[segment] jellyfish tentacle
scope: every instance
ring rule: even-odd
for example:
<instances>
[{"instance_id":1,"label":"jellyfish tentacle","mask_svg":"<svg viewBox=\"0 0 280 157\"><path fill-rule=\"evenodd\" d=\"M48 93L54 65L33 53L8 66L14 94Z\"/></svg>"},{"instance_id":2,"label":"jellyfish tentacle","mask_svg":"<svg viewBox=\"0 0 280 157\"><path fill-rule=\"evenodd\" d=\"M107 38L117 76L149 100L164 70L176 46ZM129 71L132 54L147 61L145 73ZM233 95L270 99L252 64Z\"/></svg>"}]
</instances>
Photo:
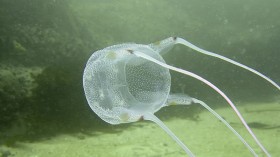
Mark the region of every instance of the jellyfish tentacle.
<instances>
[{"instance_id":1,"label":"jellyfish tentacle","mask_svg":"<svg viewBox=\"0 0 280 157\"><path fill-rule=\"evenodd\" d=\"M198 99L190 97L190 96L183 94L171 94L169 98L168 97L167 105L165 106L176 105L190 105L194 103L200 104L201 105L211 113L225 125L236 135L239 139L248 149L252 154L256 157L258 156L254 150L252 148L244 139L228 122L224 120L221 116L205 103L202 101Z\"/></svg>"},{"instance_id":2,"label":"jellyfish tentacle","mask_svg":"<svg viewBox=\"0 0 280 157\"><path fill-rule=\"evenodd\" d=\"M151 113L146 113L143 117L144 120L149 120L156 123L158 125L174 140L176 141L178 145L180 145L183 150L191 157L195 157L195 156L185 144L170 130L164 123L153 114Z\"/></svg>"},{"instance_id":3,"label":"jellyfish tentacle","mask_svg":"<svg viewBox=\"0 0 280 157\"><path fill-rule=\"evenodd\" d=\"M159 53L162 55L166 53L176 44L181 44L190 48L194 50L203 54L217 58L235 65L247 70L261 77L267 81L279 90L280 90L280 86L274 81L263 74L252 68L240 63L228 58L218 54L202 49L186 40L182 38L178 37L170 37L163 40L150 44L149 43L149 47L153 49L154 51Z\"/></svg>"},{"instance_id":4,"label":"jellyfish tentacle","mask_svg":"<svg viewBox=\"0 0 280 157\"><path fill-rule=\"evenodd\" d=\"M189 71L184 70L164 63L157 60L143 53L138 51L134 51L133 53L137 56L151 61L157 64L174 71L190 76L208 85L209 86L222 96L228 103L234 111L242 123L243 125L252 137L257 144L263 151L268 157L270 157L270 155L263 145L261 143L253 132L247 124L245 120L239 111L234 104L224 92L223 92L216 86L207 80L196 74Z\"/></svg>"},{"instance_id":5,"label":"jellyfish tentacle","mask_svg":"<svg viewBox=\"0 0 280 157\"><path fill-rule=\"evenodd\" d=\"M274 86L279 90L280 90L280 86L275 82L263 74L252 68L240 63L228 58L218 54L208 51L198 47L193 44L182 38L176 38L175 42L179 44L181 44L186 46L203 54L210 56L215 57L230 63L240 67L249 71L261 77L270 83Z\"/></svg>"}]
</instances>

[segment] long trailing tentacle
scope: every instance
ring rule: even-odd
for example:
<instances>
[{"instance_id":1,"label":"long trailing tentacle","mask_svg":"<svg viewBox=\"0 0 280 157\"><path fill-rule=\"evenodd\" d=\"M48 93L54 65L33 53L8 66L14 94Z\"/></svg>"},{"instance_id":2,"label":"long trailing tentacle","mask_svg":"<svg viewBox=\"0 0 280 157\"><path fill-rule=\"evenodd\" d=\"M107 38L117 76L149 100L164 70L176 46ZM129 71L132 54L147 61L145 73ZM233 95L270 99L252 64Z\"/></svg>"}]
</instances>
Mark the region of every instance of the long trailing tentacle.
<instances>
[{"instance_id":1,"label":"long trailing tentacle","mask_svg":"<svg viewBox=\"0 0 280 157\"><path fill-rule=\"evenodd\" d=\"M165 105L165 106L182 105L190 105L194 103L200 104L201 105L211 113L225 125L236 135L239 139L248 149L254 156L254 157L258 157L258 156L254 150L252 148L243 138L233 127L208 105L202 101L195 98L193 98L185 94L181 94L182 93L178 94L170 94L168 98L167 102Z\"/></svg>"},{"instance_id":2,"label":"long trailing tentacle","mask_svg":"<svg viewBox=\"0 0 280 157\"><path fill-rule=\"evenodd\" d=\"M228 103L232 108L244 126L253 138L258 145L268 157L270 157L270 155L263 145L260 142L256 136L247 124L240 112L238 110L233 103L225 94L225 93L220 90L220 89L210 82L194 73L175 67L169 65L161 62L141 52L137 51L130 51L130 53L132 53L139 57L146 59L171 70L187 75L197 79L201 81L209 86L221 95Z\"/></svg>"},{"instance_id":3,"label":"long trailing tentacle","mask_svg":"<svg viewBox=\"0 0 280 157\"><path fill-rule=\"evenodd\" d=\"M218 54L202 49L196 46L182 38L176 37L174 37L175 43L178 43L186 46L203 54L210 56L215 57L230 63L245 69L252 72L253 73L261 77L270 83L274 86L279 90L280 90L280 86L275 82L263 74L254 69L249 67L245 65L228 58Z\"/></svg>"},{"instance_id":4,"label":"long trailing tentacle","mask_svg":"<svg viewBox=\"0 0 280 157\"><path fill-rule=\"evenodd\" d=\"M161 54L162 55L163 55L169 51L175 44L181 44L190 48L194 50L203 54L217 58L235 65L247 70L261 77L270 83L274 86L279 90L280 90L280 86L275 82L263 74L252 68L240 63L228 58L218 54L202 49L186 40L182 38L178 37L170 37L165 39L148 45L151 48L156 52Z\"/></svg>"},{"instance_id":5,"label":"long trailing tentacle","mask_svg":"<svg viewBox=\"0 0 280 157\"><path fill-rule=\"evenodd\" d=\"M195 156L185 144L170 130L166 125L153 114L149 113L148 113L144 115L143 114L143 119L152 121L159 125L170 137L178 143L178 145L180 145L183 150L190 156L188 157L195 157Z\"/></svg>"}]
</instances>

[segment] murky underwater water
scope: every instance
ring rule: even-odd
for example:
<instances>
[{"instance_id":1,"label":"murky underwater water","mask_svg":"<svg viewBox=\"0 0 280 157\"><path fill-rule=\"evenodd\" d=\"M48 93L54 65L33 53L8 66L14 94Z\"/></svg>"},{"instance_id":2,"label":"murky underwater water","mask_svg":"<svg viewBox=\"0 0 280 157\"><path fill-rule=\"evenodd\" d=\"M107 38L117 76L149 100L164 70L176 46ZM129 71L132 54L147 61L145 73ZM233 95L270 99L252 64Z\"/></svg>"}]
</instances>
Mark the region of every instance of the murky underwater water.
<instances>
[{"instance_id":1,"label":"murky underwater water","mask_svg":"<svg viewBox=\"0 0 280 157\"><path fill-rule=\"evenodd\" d=\"M180 36L203 48L236 60L261 72L279 84L280 80L280 58L279 54L280 30L280 2L273 0L263 1L259 0L231 1L207 0L203 1L187 0L172 1L162 0L123 0L119 1L87 0L63 0L45 1L31 0L27 2L22 1L1 0L0 5L0 116L0 155L7 157L13 156L30 157L67 156L95 157L122 156L156 157L161 156L172 157L187 156L179 146L160 128L156 124L149 122L140 122L115 126L108 126L95 115L86 102L82 87L82 73L87 60L91 53L102 48L121 43L134 42L141 44L148 44L172 36ZM163 56L167 63L196 73L218 86L231 98L259 139L271 154L276 157L280 155L280 113L279 92L263 80L255 75L221 61L197 53L185 47L175 46L170 53ZM198 156L252 156L246 148L229 130L210 114L201 107L166 107L157 114L174 133ZM172 92L183 92L203 101L215 109L224 118L256 149L258 153L262 154L230 108L214 91L198 81L172 72Z\"/></svg>"}]
</instances>

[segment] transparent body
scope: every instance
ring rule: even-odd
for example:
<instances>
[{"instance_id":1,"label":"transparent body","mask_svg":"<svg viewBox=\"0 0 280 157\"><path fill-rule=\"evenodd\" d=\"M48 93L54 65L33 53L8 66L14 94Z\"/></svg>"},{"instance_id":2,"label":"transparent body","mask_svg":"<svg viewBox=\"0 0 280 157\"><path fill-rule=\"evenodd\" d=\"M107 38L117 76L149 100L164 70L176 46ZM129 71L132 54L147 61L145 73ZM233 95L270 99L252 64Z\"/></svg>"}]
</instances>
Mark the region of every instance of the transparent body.
<instances>
[{"instance_id":1,"label":"transparent body","mask_svg":"<svg viewBox=\"0 0 280 157\"><path fill-rule=\"evenodd\" d=\"M144 45L132 44L123 44L114 46L93 53L88 62L84 72L84 87L86 96L89 104L93 111L103 120L111 124L117 124L138 121L144 114L149 112L153 113L160 109L166 103L170 90L171 80L169 70L159 65L136 56L127 51L127 49L140 51L162 62L165 62L158 53L154 53L150 47Z\"/></svg>"},{"instance_id":2,"label":"transparent body","mask_svg":"<svg viewBox=\"0 0 280 157\"><path fill-rule=\"evenodd\" d=\"M150 120L157 124L178 143L187 154L192 157L195 156L181 140L176 137L173 132L167 127L153 114L163 107L171 105L189 105L193 103L197 103L201 105L209 111L236 135L252 154L254 156L258 156L249 144L218 114L202 101L191 97L181 93L177 94L170 94L171 79L169 70L173 70L180 73L196 78L209 86L221 95L228 103L242 122L244 126L258 145L263 151L266 156L271 156L252 131L238 110L230 99L218 88L213 84L205 79L191 72L178 68L166 64L161 55L168 52L175 44L182 44L206 55L212 56L233 64L250 71L263 78L280 90L280 87L273 81L264 75L253 69L230 59L214 53L202 49L181 38L171 37L158 42L147 45L143 45L131 43L115 45L93 53L87 63L83 77L83 84L87 101L94 112L103 120L111 124L116 124L134 122L140 120Z\"/></svg>"}]
</instances>

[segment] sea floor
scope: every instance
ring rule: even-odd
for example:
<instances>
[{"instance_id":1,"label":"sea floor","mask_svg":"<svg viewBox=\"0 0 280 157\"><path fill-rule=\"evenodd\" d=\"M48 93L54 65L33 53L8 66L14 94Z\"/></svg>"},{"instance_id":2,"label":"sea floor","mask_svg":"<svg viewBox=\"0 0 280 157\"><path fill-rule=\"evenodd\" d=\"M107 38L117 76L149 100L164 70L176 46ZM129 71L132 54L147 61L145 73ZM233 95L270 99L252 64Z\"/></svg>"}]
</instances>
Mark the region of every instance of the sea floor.
<instances>
[{"instance_id":1,"label":"sea floor","mask_svg":"<svg viewBox=\"0 0 280 157\"><path fill-rule=\"evenodd\" d=\"M129 127L111 126L119 131L109 132L95 132L92 134L85 134L81 133L60 135L49 139L32 142L17 142L15 147L0 146L2 157L63 157L186 157L185 152L158 126L151 122L139 122L135 123L131 123ZM239 156L241 157L252 156L246 148L231 131L230 131L218 120L208 112L201 112L199 115L199 120L193 120L185 118L173 118L163 121L189 148L197 157L208 157L234 157ZM280 102L275 103L249 104L243 107L238 105L240 111L253 130L253 131L262 143L272 155L276 157L280 156ZM224 118L235 128L256 151L260 157L264 155L256 145L251 138L230 108L221 108L216 110Z\"/></svg>"}]
</instances>

